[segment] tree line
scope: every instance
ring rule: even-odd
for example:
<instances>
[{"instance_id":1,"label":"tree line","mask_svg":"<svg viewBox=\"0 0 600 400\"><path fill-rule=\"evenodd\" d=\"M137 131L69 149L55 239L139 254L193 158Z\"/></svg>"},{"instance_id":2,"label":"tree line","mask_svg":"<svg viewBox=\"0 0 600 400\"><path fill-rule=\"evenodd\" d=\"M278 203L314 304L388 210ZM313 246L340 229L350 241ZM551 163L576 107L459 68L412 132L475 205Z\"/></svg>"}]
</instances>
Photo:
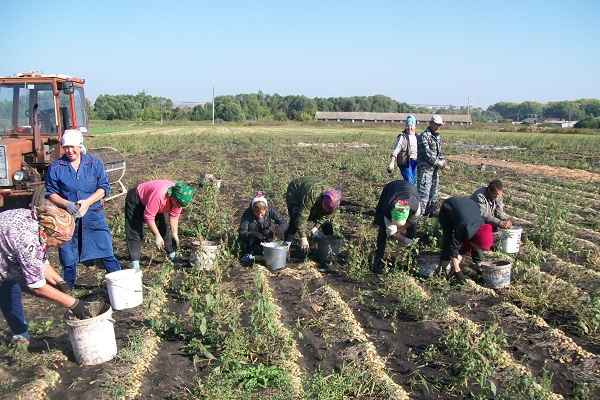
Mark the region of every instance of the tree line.
<instances>
[{"instance_id":1,"label":"tree line","mask_svg":"<svg viewBox=\"0 0 600 400\"><path fill-rule=\"evenodd\" d=\"M404 102L399 102L383 95L327 98L311 98L295 95L265 94L261 90L257 93L217 96L214 100L214 116L216 120L227 121L266 120L284 121L288 120L299 121L311 121L317 111L348 112L417 113L431 113L428 108L412 106ZM175 106L171 99L152 96L144 92L133 95L99 95L92 107L88 105L91 119L112 120L140 120L144 121L173 120L210 121L213 117L213 104L209 103L192 107ZM557 118L573 120L594 119L600 116L600 99L582 99L574 101L551 102L546 104L528 101L521 103L498 102L487 109L478 108L470 110L465 107L452 107L437 109L436 114L466 114L470 112L474 122L502 121L508 119L519 121L531 117L543 119L548 118Z\"/></svg>"}]
</instances>

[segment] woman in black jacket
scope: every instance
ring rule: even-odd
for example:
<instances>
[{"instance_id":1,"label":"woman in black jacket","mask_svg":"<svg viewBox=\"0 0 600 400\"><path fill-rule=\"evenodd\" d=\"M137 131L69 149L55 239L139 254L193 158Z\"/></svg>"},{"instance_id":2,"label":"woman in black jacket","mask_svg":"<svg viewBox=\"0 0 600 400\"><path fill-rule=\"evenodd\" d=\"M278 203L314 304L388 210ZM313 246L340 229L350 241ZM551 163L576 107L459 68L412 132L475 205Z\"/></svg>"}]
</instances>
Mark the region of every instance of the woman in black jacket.
<instances>
[{"instance_id":1,"label":"woman in black jacket","mask_svg":"<svg viewBox=\"0 0 600 400\"><path fill-rule=\"evenodd\" d=\"M253 199L250 206L245 211L242 216L239 229L239 238L244 247L244 255L239 261L245 265L250 264L254 259L254 255L262 254L261 242L272 242L276 237L283 238L289 224L275 207L269 206L265 197L259 192ZM271 223L272 219L278 225L272 229Z\"/></svg>"}]
</instances>

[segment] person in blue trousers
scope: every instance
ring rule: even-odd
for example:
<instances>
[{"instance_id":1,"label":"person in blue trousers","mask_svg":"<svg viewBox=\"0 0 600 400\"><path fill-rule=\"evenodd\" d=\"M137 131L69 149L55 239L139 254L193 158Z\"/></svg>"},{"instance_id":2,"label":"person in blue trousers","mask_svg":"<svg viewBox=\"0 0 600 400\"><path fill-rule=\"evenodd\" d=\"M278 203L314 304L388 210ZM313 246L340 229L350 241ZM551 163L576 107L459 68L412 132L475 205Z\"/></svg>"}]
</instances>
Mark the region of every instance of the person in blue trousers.
<instances>
[{"instance_id":1,"label":"person in blue trousers","mask_svg":"<svg viewBox=\"0 0 600 400\"><path fill-rule=\"evenodd\" d=\"M393 173L396 164L397 164L404 180L408 181L411 185L415 184L417 165L417 137L415 133L416 125L416 118L410 114L405 121L405 128L398 136L390 157L390 161L387 170L389 174Z\"/></svg>"},{"instance_id":2,"label":"person in blue trousers","mask_svg":"<svg viewBox=\"0 0 600 400\"><path fill-rule=\"evenodd\" d=\"M81 132L77 130L66 130L62 137L62 144L65 154L60 158L51 163L45 178L46 198L59 207L65 209L75 218L75 232L72 240L59 248L59 259L62 266L62 277L70 287L74 286L76 279L76 263L99 259L108 273L122 269L116 259L113 252L111 233L104 216L102 199L109 193L110 187L103 163L93 156L87 155Z\"/></svg>"}]
</instances>

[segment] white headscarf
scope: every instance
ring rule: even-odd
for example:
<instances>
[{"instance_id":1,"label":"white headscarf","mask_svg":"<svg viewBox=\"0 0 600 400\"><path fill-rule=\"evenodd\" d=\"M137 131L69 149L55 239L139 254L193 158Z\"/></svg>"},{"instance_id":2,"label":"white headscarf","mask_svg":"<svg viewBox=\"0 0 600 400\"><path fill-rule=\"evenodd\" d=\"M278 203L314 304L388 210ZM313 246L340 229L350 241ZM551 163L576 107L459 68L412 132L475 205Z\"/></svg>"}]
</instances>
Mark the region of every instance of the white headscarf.
<instances>
[{"instance_id":1,"label":"white headscarf","mask_svg":"<svg viewBox=\"0 0 600 400\"><path fill-rule=\"evenodd\" d=\"M62 136L62 147L69 146L77 146L81 148L81 152L85 154L87 150L83 144L83 137L82 133L78 130L65 130Z\"/></svg>"}]
</instances>

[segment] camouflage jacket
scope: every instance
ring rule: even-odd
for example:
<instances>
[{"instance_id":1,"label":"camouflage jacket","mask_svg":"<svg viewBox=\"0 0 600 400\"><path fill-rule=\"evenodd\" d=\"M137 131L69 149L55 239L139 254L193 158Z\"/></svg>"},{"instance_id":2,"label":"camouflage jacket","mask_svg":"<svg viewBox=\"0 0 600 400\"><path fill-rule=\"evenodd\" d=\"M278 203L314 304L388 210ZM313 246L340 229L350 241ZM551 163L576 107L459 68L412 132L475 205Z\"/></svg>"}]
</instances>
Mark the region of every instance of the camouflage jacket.
<instances>
[{"instance_id":1,"label":"camouflage jacket","mask_svg":"<svg viewBox=\"0 0 600 400\"><path fill-rule=\"evenodd\" d=\"M441 136L438 134L433 134L429 128L428 128L419 135L418 134L417 167L418 170L434 170L441 166L446 162L441 150L442 142Z\"/></svg>"},{"instance_id":2,"label":"camouflage jacket","mask_svg":"<svg viewBox=\"0 0 600 400\"><path fill-rule=\"evenodd\" d=\"M286 194L286 202L289 210L297 209L297 227L300 238L308 236L308 221L314 222L317 229L326 221L331 219L335 211L331 212L324 209L322 205L322 192L331 188L325 181L320 178L313 176L295 178L289 183Z\"/></svg>"}]
</instances>

